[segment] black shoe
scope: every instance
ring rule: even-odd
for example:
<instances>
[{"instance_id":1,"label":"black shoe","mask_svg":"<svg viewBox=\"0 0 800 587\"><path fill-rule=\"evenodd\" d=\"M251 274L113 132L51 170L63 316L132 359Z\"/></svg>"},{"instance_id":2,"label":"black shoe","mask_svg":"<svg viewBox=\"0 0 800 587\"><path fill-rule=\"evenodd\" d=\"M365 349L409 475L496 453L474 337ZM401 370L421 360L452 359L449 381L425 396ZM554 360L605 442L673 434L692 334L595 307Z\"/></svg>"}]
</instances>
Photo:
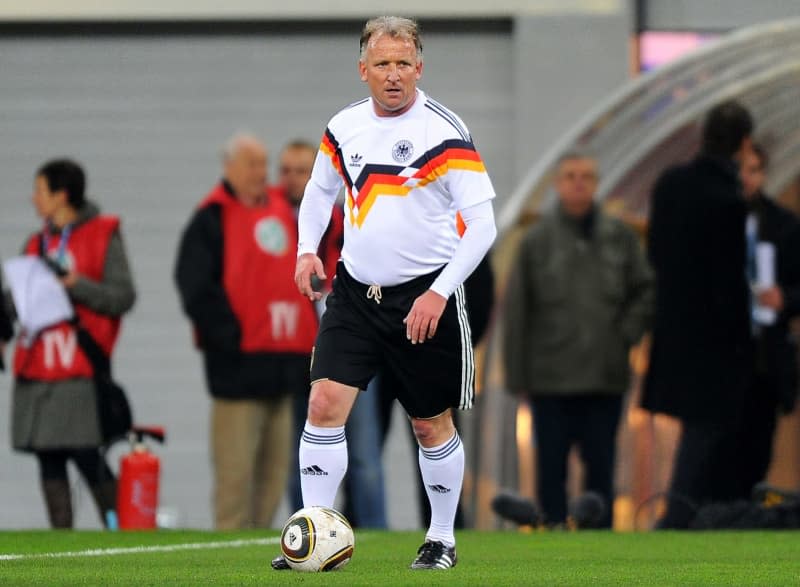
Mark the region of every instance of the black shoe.
<instances>
[{"instance_id":1,"label":"black shoe","mask_svg":"<svg viewBox=\"0 0 800 587\"><path fill-rule=\"evenodd\" d=\"M457 560L455 547L447 547L443 543L436 541L426 541L418 550L418 555L411 565L410 569L446 569L456 566Z\"/></svg>"},{"instance_id":2,"label":"black shoe","mask_svg":"<svg viewBox=\"0 0 800 587\"><path fill-rule=\"evenodd\" d=\"M535 504L529 499L510 493L500 493L494 497L491 503L492 510L501 517L520 525L538 526L542 521L541 516L537 510Z\"/></svg>"},{"instance_id":3,"label":"black shoe","mask_svg":"<svg viewBox=\"0 0 800 587\"><path fill-rule=\"evenodd\" d=\"M779 488L766 482L759 482L752 488L752 500L765 507L771 507L785 502L796 503L800 502L800 492L793 491Z\"/></svg>"},{"instance_id":4,"label":"black shoe","mask_svg":"<svg viewBox=\"0 0 800 587\"><path fill-rule=\"evenodd\" d=\"M588 491L571 500L569 507L569 520L572 526L576 529L596 529L606 527L610 527L610 521L605 501L601 495L595 492Z\"/></svg>"},{"instance_id":5,"label":"black shoe","mask_svg":"<svg viewBox=\"0 0 800 587\"><path fill-rule=\"evenodd\" d=\"M279 556L271 560L271 565L274 570L290 570L291 568L283 555L279 555Z\"/></svg>"}]
</instances>

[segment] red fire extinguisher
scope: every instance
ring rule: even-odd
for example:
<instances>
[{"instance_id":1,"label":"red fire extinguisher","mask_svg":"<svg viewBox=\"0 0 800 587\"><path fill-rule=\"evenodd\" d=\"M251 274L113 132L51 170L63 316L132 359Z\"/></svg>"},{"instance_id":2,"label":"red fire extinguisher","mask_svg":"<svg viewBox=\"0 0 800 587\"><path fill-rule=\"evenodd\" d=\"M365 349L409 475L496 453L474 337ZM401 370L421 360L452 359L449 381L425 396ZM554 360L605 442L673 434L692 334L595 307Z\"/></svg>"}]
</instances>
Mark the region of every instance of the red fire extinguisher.
<instances>
[{"instance_id":1,"label":"red fire extinguisher","mask_svg":"<svg viewBox=\"0 0 800 587\"><path fill-rule=\"evenodd\" d=\"M160 459L148 449L143 439L149 437L161 443L165 442L165 430L161 427L133 427L128 435L132 450L121 458L117 497L117 511L119 528L124 530L131 529L156 529L156 515L157 511L160 469Z\"/></svg>"}]
</instances>

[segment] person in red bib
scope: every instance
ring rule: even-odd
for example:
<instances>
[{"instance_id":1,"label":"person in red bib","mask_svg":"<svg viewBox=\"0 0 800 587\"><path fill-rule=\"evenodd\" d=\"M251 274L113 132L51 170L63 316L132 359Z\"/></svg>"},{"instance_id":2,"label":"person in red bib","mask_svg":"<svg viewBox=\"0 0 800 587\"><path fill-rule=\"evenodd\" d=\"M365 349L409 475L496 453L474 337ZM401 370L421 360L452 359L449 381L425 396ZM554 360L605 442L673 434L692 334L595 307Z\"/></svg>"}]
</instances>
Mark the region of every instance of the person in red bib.
<instances>
[{"instance_id":1,"label":"person in red bib","mask_svg":"<svg viewBox=\"0 0 800 587\"><path fill-rule=\"evenodd\" d=\"M72 460L88 484L104 524L108 522L108 512L116 509L116 479L99 449L103 444L97 410L92 364L77 341L76 322L92 336L107 357L111 358L119 334L121 317L132 308L136 296L127 258L120 233L119 217L99 214L98 207L85 198L85 173L77 163L65 158L46 163L36 172L32 200L37 213L44 221L44 228L30 237L24 247L24 254L45 256L66 289L78 320L56 324L36 334L20 332L13 359L14 376L12 418L12 444L16 450L33 452L39 461L41 484L51 526L55 528L72 528L73 518L67 462Z\"/></svg>"},{"instance_id":2,"label":"person in red bib","mask_svg":"<svg viewBox=\"0 0 800 587\"><path fill-rule=\"evenodd\" d=\"M293 280L297 241L295 213L280 189L267 188L267 153L263 144L254 136L239 134L230 139L223 151L223 179L213 188L194 213L181 238L174 275L184 311L193 324L196 342L203 355L207 385L212 398L211 421L211 444L214 479L213 497L215 525L218 529L269 527L287 485L292 419L291 395L301 393L308 385L310 356L317 328L317 316L312 303L298 292Z\"/></svg>"}]
</instances>

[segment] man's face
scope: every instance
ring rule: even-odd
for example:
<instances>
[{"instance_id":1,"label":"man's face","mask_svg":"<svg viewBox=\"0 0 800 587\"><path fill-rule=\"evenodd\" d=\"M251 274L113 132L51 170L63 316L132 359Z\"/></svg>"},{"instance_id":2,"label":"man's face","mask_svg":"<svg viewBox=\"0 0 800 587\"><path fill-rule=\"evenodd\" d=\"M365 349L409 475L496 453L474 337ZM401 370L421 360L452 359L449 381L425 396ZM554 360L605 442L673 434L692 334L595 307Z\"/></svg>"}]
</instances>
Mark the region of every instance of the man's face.
<instances>
[{"instance_id":1,"label":"man's face","mask_svg":"<svg viewBox=\"0 0 800 587\"><path fill-rule=\"evenodd\" d=\"M293 204L299 204L302 199L306 185L310 177L316 154L312 149L296 147L296 148L289 147L281 154L279 170L281 184L284 188L287 196Z\"/></svg>"},{"instance_id":2,"label":"man's face","mask_svg":"<svg viewBox=\"0 0 800 587\"><path fill-rule=\"evenodd\" d=\"M555 186L559 196L562 207L568 214L575 216L581 216L587 213L591 208L597 186L598 179L596 162L590 158L576 158L563 161L559 166L555 182Z\"/></svg>"},{"instance_id":3,"label":"man's face","mask_svg":"<svg viewBox=\"0 0 800 587\"><path fill-rule=\"evenodd\" d=\"M750 199L756 196L762 188L765 180L765 172L760 158L752 149L743 153L740 162L740 177L742 184L745 198Z\"/></svg>"},{"instance_id":4,"label":"man's face","mask_svg":"<svg viewBox=\"0 0 800 587\"><path fill-rule=\"evenodd\" d=\"M363 61L359 61L360 79L368 84L378 116L396 116L409 109L416 95L416 82L421 78L423 63L417 59L417 52L413 41L381 34L376 37L372 37L368 42Z\"/></svg>"},{"instance_id":5,"label":"man's face","mask_svg":"<svg viewBox=\"0 0 800 587\"><path fill-rule=\"evenodd\" d=\"M258 201L263 198L267 180L267 156L265 148L259 143L255 141L244 141L238 145L233 155L225 162L224 169L225 177L231 185L239 198L248 205Z\"/></svg>"}]
</instances>

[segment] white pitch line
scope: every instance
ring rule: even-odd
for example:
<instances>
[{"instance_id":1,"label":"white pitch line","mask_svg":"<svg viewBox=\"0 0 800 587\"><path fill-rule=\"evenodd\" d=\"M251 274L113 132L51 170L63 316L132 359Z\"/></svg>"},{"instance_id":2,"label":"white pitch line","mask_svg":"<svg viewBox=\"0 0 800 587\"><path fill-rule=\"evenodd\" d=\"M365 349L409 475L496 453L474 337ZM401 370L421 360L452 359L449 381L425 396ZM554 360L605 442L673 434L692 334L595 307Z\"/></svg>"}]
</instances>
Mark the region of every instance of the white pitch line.
<instances>
[{"instance_id":1,"label":"white pitch line","mask_svg":"<svg viewBox=\"0 0 800 587\"><path fill-rule=\"evenodd\" d=\"M144 546L96 549L91 549L80 551L71 551L24 554L0 554L0 561L52 558L66 558L112 556L118 555L147 553L170 552L193 550L229 548L257 545L274 545L280 542L279 536L274 538L248 539L225 541L188 543L167 545Z\"/></svg>"}]
</instances>

